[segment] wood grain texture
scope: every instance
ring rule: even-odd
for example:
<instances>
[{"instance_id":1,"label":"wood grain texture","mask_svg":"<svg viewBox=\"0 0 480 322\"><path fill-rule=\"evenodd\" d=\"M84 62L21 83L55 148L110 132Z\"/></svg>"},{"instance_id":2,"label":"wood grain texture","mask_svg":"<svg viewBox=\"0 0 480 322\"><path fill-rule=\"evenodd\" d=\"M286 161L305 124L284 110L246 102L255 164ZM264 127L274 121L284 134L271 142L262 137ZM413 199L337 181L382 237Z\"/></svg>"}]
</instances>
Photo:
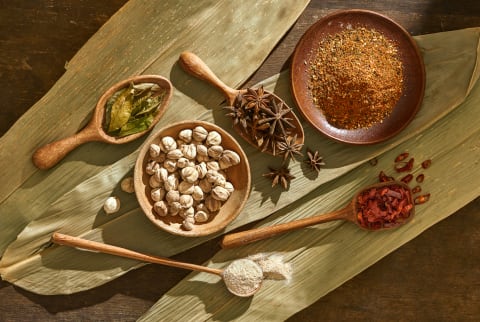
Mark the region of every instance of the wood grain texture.
<instances>
[{"instance_id":1,"label":"wood grain texture","mask_svg":"<svg viewBox=\"0 0 480 322\"><path fill-rule=\"evenodd\" d=\"M480 255L478 248L480 241L480 197L470 204L329 294L308 308L291 317L290 321L356 321L360 320L377 321L444 321L449 320L476 321L480 315ZM48 90L63 73L65 64L99 27L127 1L123 0L91 1L1 1L0 12L0 94L2 101L0 108L0 135L4 134L15 121ZM135 321L164 293L184 277L188 272L153 265L149 265L95 289L70 296L41 296L29 293L0 281L0 321L60 321L64 320L99 321ZM387 15L401 24L414 35L480 26L480 3L476 0L450 1L443 0L369 1L313 0L298 21L247 84L253 84L286 68L296 43L309 25L320 17L335 10L347 8L358 8L374 10ZM219 250L218 238L173 258L200 264ZM162 283L156 283L162 275Z\"/></svg>"}]
</instances>

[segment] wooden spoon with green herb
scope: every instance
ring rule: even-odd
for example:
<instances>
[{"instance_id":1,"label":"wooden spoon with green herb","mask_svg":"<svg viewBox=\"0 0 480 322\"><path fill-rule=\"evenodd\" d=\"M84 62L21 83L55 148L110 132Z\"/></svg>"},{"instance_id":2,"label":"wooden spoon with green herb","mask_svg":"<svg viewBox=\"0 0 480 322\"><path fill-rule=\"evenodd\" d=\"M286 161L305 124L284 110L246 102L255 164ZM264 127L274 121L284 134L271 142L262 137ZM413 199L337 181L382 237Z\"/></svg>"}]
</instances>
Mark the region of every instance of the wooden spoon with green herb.
<instances>
[{"instance_id":1,"label":"wooden spoon with green herb","mask_svg":"<svg viewBox=\"0 0 480 322\"><path fill-rule=\"evenodd\" d=\"M238 90L231 88L218 78L206 64L197 56L190 52L182 52L179 58L179 62L183 69L192 75L211 84L221 91L227 99L229 106L225 107L228 116L232 118L235 131L245 140L249 143L262 151L274 155L282 155L286 157L288 152L293 150L299 152L304 142L304 133L303 128L298 118L282 99L270 92L266 91L261 87L256 89L250 88Z\"/></svg>"},{"instance_id":2,"label":"wooden spoon with green herb","mask_svg":"<svg viewBox=\"0 0 480 322\"><path fill-rule=\"evenodd\" d=\"M81 144L92 141L99 141L114 144L123 144L136 139L148 132L160 119L164 113L172 96L173 88L169 80L163 77L155 75L141 75L126 79L110 87L99 99L90 122L79 132L71 136L45 145L36 150L32 158L34 165L40 169L48 169L54 166L70 152Z\"/></svg>"}]
</instances>

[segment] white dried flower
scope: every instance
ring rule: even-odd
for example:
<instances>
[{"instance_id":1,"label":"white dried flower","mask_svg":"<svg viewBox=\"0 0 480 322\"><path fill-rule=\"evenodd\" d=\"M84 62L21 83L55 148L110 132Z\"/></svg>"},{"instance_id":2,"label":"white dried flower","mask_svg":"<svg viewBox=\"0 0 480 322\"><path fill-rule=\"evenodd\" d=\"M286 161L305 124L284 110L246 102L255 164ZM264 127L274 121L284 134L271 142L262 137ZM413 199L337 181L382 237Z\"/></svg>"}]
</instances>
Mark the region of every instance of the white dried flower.
<instances>
[{"instance_id":1,"label":"white dried flower","mask_svg":"<svg viewBox=\"0 0 480 322\"><path fill-rule=\"evenodd\" d=\"M181 130L178 135L179 138L186 143L190 143L192 139L192 135L193 131L190 129L183 129L185 130Z\"/></svg>"},{"instance_id":2,"label":"white dried flower","mask_svg":"<svg viewBox=\"0 0 480 322\"><path fill-rule=\"evenodd\" d=\"M169 191L178 189L178 178L173 174L172 174L168 176L166 181L164 183L165 190Z\"/></svg>"},{"instance_id":3,"label":"white dried flower","mask_svg":"<svg viewBox=\"0 0 480 322\"><path fill-rule=\"evenodd\" d=\"M200 156L208 156L208 149L205 145L201 144L200 144L196 146L197 152L197 157Z\"/></svg>"},{"instance_id":4,"label":"white dried flower","mask_svg":"<svg viewBox=\"0 0 480 322\"><path fill-rule=\"evenodd\" d=\"M157 188L161 186L161 182L157 180L156 176L150 176L149 179L149 186L152 188Z\"/></svg>"},{"instance_id":5,"label":"white dried flower","mask_svg":"<svg viewBox=\"0 0 480 322\"><path fill-rule=\"evenodd\" d=\"M215 146L210 146L208 149L208 154L211 158L215 159L219 159L224 151L223 147L219 145L213 145Z\"/></svg>"},{"instance_id":6,"label":"white dried flower","mask_svg":"<svg viewBox=\"0 0 480 322\"><path fill-rule=\"evenodd\" d=\"M168 213L168 208L166 203L162 200L163 201L158 201L154 203L154 207L153 207L156 214L157 214L160 216L166 216Z\"/></svg>"},{"instance_id":7,"label":"white dried flower","mask_svg":"<svg viewBox=\"0 0 480 322\"><path fill-rule=\"evenodd\" d=\"M197 149L195 145L193 144L185 144L181 146L181 150L183 154L184 157L191 160L195 159L197 155Z\"/></svg>"},{"instance_id":8,"label":"white dried flower","mask_svg":"<svg viewBox=\"0 0 480 322\"><path fill-rule=\"evenodd\" d=\"M168 159L164 161L163 166L168 172L172 173L176 171L177 170L176 161L174 160Z\"/></svg>"},{"instance_id":9,"label":"white dried flower","mask_svg":"<svg viewBox=\"0 0 480 322\"><path fill-rule=\"evenodd\" d=\"M193 217L186 217L182 223L182 225L184 228L184 229L189 231L193 230L195 221Z\"/></svg>"},{"instance_id":10,"label":"white dried flower","mask_svg":"<svg viewBox=\"0 0 480 322\"><path fill-rule=\"evenodd\" d=\"M181 150L179 149L172 149L174 150L170 150L167 154L167 159L173 160L177 160L183 157L183 154Z\"/></svg>"},{"instance_id":11,"label":"white dried flower","mask_svg":"<svg viewBox=\"0 0 480 322\"><path fill-rule=\"evenodd\" d=\"M233 184L231 182L227 181L226 181L224 185L221 187L225 188L231 195L233 193L235 189L234 188Z\"/></svg>"},{"instance_id":12,"label":"white dried flower","mask_svg":"<svg viewBox=\"0 0 480 322\"><path fill-rule=\"evenodd\" d=\"M177 201L178 202L173 202L169 204L169 214L173 216L175 216L179 214L180 210L182 210L182 208L179 202Z\"/></svg>"},{"instance_id":13,"label":"white dried flower","mask_svg":"<svg viewBox=\"0 0 480 322\"><path fill-rule=\"evenodd\" d=\"M163 188L159 187L151 190L151 197L153 201L158 201L162 200L165 196L165 190Z\"/></svg>"},{"instance_id":14,"label":"white dried flower","mask_svg":"<svg viewBox=\"0 0 480 322\"><path fill-rule=\"evenodd\" d=\"M188 182L190 183L194 183L198 178L198 173L195 167L191 167L190 166L183 168L181 171L181 176L183 180Z\"/></svg>"},{"instance_id":15,"label":"white dried flower","mask_svg":"<svg viewBox=\"0 0 480 322\"><path fill-rule=\"evenodd\" d=\"M196 169L198 173L198 177L199 179L203 179L205 176L208 170L205 162L200 162L200 163L195 165L195 169Z\"/></svg>"},{"instance_id":16,"label":"white dried flower","mask_svg":"<svg viewBox=\"0 0 480 322\"><path fill-rule=\"evenodd\" d=\"M198 126L193 129L192 136L193 140L197 141L202 142L205 140L208 134L208 132L205 128L201 126Z\"/></svg>"},{"instance_id":17,"label":"white dried flower","mask_svg":"<svg viewBox=\"0 0 480 322\"><path fill-rule=\"evenodd\" d=\"M120 199L116 197L112 196L106 199L104 203L103 208L106 214L112 214L120 210Z\"/></svg>"},{"instance_id":18,"label":"white dried flower","mask_svg":"<svg viewBox=\"0 0 480 322\"><path fill-rule=\"evenodd\" d=\"M172 204L175 202L179 202L180 194L178 190L171 190L167 192L165 196L165 200L166 200L168 204Z\"/></svg>"},{"instance_id":19,"label":"white dried flower","mask_svg":"<svg viewBox=\"0 0 480 322\"><path fill-rule=\"evenodd\" d=\"M194 215L195 212L193 207L188 207L190 208L184 208L180 210L179 214L182 218L187 219L185 218L189 217L193 219Z\"/></svg>"},{"instance_id":20,"label":"white dried flower","mask_svg":"<svg viewBox=\"0 0 480 322\"><path fill-rule=\"evenodd\" d=\"M134 186L134 181L133 177L125 177L121 182L121 187L122 191L129 193L133 193L135 191Z\"/></svg>"},{"instance_id":21,"label":"white dried flower","mask_svg":"<svg viewBox=\"0 0 480 322\"><path fill-rule=\"evenodd\" d=\"M168 175L168 170L163 167L160 167L155 171L154 175L157 181L158 181L161 183L166 181L169 174Z\"/></svg>"},{"instance_id":22,"label":"white dried flower","mask_svg":"<svg viewBox=\"0 0 480 322\"><path fill-rule=\"evenodd\" d=\"M214 170L207 170L205 177L208 181L209 182L213 184L214 183L217 181L217 177L219 176L219 172Z\"/></svg>"},{"instance_id":23,"label":"white dried flower","mask_svg":"<svg viewBox=\"0 0 480 322\"><path fill-rule=\"evenodd\" d=\"M166 158L166 153L162 152L158 155L158 156L154 158L155 161L160 164L164 162Z\"/></svg>"},{"instance_id":24,"label":"white dried flower","mask_svg":"<svg viewBox=\"0 0 480 322\"><path fill-rule=\"evenodd\" d=\"M221 201L225 201L229 198L230 194L226 189L220 186L217 186L212 189L211 196L215 199Z\"/></svg>"},{"instance_id":25,"label":"white dried flower","mask_svg":"<svg viewBox=\"0 0 480 322\"><path fill-rule=\"evenodd\" d=\"M203 211L197 211L194 215L195 222L202 223L207 222L209 218L209 214L207 212Z\"/></svg>"},{"instance_id":26,"label":"white dried flower","mask_svg":"<svg viewBox=\"0 0 480 322\"><path fill-rule=\"evenodd\" d=\"M166 136L161 139L161 143L160 147L161 147L163 152L167 152L173 150L177 148L177 144L175 139L169 136Z\"/></svg>"},{"instance_id":27,"label":"white dried flower","mask_svg":"<svg viewBox=\"0 0 480 322\"><path fill-rule=\"evenodd\" d=\"M190 165L191 163L187 158L183 157L182 157L178 159L176 164L178 168L184 168Z\"/></svg>"},{"instance_id":28,"label":"white dried flower","mask_svg":"<svg viewBox=\"0 0 480 322\"><path fill-rule=\"evenodd\" d=\"M222 154L219 159L220 168L223 169L239 164L241 160L240 161L240 156L235 152L231 150L225 150Z\"/></svg>"},{"instance_id":29,"label":"white dried flower","mask_svg":"<svg viewBox=\"0 0 480 322\"><path fill-rule=\"evenodd\" d=\"M185 195L180 195L179 202L181 204L182 208L189 208L193 206L193 203L194 201L191 195L187 195L183 194Z\"/></svg>"},{"instance_id":30,"label":"white dried flower","mask_svg":"<svg viewBox=\"0 0 480 322\"><path fill-rule=\"evenodd\" d=\"M214 183L215 187L216 186L224 187L224 186L226 183L226 179L223 175L219 174L219 176L218 174Z\"/></svg>"},{"instance_id":31,"label":"white dried flower","mask_svg":"<svg viewBox=\"0 0 480 322\"><path fill-rule=\"evenodd\" d=\"M178 190L181 194L192 194L194 191L194 184L186 181L182 181L179 183Z\"/></svg>"},{"instance_id":32,"label":"white dried flower","mask_svg":"<svg viewBox=\"0 0 480 322\"><path fill-rule=\"evenodd\" d=\"M207 179L206 177L198 182L198 185L204 193L209 193L211 191L212 187L212 183L210 183Z\"/></svg>"},{"instance_id":33,"label":"white dried flower","mask_svg":"<svg viewBox=\"0 0 480 322\"><path fill-rule=\"evenodd\" d=\"M209 145L220 145L222 141L222 138L220 134L216 131L210 131L207 136L206 139L206 144Z\"/></svg>"},{"instance_id":34,"label":"white dried flower","mask_svg":"<svg viewBox=\"0 0 480 322\"><path fill-rule=\"evenodd\" d=\"M152 143L149 147L149 154L151 158L155 158L159 156L161 152L161 149L159 145Z\"/></svg>"},{"instance_id":35,"label":"white dried flower","mask_svg":"<svg viewBox=\"0 0 480 322\"><path fill-rule=\"evenodd\" d=\"M210 195L205 198L205 205L207 209L211 212L215 212L219 210L221 208L222 204L222 202L214 198Z\"/></svg>"},{"instance_id":36,"label":"white dried flower","mask_svg":"<svg viewBox=\"0 0 480 322\"><path fill-rule=\"evenodd\" d=\"M216 161L210 161L206 162L207 171L210 170L219 171L220 169L219 163Z\"/></svg>"},{"instance_id":37,"label":"white dried flower","mask_svg":"<svg viewBox=\"0 0 480 322\"><path fill-rule=\"evenodd\" d=\"M197 185L194 185L193 187L192 194L191 192L192 197L195 201L199 201L203 200L204 196L204 193L201 187Z\"/></svg>"},{"instance_id":38,"label":"white dried flower","mask_svg":"<svg viewBox=\"0 0 480 322\"><path fill-rule=\"evenodd\" d=\"M198 211L203 211L208 212L208 210L206 206L203 202L198 203L195 207L195 210Z\"/></svg>"},{"instance_id":39,"label":"white dried flower","mask_svg":"<svg viewBox=\"0 0 480 322\"><path fill-rule=\"evenodd\" d=\"M155 170L159 168L159 164L156 161L152 160L147 163L145 170L148 175L153 175L155 171Z\"/></svg>"}]
</instances>

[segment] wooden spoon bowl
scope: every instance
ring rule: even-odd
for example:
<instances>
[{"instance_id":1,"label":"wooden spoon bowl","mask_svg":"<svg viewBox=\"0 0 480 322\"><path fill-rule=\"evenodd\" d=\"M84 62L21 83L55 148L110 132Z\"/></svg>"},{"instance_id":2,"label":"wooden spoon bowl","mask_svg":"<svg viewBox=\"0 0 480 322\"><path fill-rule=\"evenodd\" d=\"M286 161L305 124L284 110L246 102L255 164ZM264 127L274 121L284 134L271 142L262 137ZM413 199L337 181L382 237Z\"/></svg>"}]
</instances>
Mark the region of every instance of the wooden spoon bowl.
<instances>
[{"instance_id":1,"label":"wooden spoon bowl","mask_svg":"<svg viewBox=\"0 0 480 322\"><path fill-rule=\"evenodd\" d=\"M183 69L192 75L200 79L209 83L214 86L222 92L227 100L230 106L234 105L237 95L247 93L246 89L237 90L228 86L214 74L212 70L197 56L193 53L186 51L187 52L182 52L179 58L179 62ZM294 126L292 136L296 135L295 143L302 145L304 144L304 131L300 121L293 111L289 111L284 117L289 119ZM271 149L262 150L258 145L240 124L234 124L234 129L246 142L268 154L275 155L274 151ZM282 102L288 109L288 105L279 97L273 93L266 91L264 92L271 95L272 100L278 103Z\"/></svg>"},{"instance_id":2,"label":"wooden spoon bowl","mask_svg":"<svg viewBox=\"0 0 480 322\"><path fill-rule=\"evenodd\" d=\"M188 237L195 237L207 235L220 231L224 228L239 215L245 204L248 198L251 186L251 181L250 166L247 157L245 153L237 141L227 132L217 125L207 122L194 120L192 121L183 121L173 124L161 129L149 138L142 147L135 165L134 172L134 186L137 199L143 211L149 220L158 227L172 234ZM149 185L149 180L150 176L145 171L147 164L151 158L149 154L149 148L152 143L159 143L160 139L165 136L170 136L176 138L179 132L184 129L192 129L198 126L202 126L208 131L216 131L221 134L222 138L221 147L234 151L240 156L240 163L225 170L229 180L234 187L234 191L216 214L212 214L207 222L194 224L193 230L186 230L182 228L182 224L183 218L179 215L173 216L169 215L165 216L158 216L153 209L154 202L151 197L151 189Z\"/></svg>"},{"instance_id":3,"label":"wooden spoon bowl","mask_svg":"<svg viewBox=\"0 0 480 322\"><path fill-rule=\"evenodd\" d=\"M404 28L386 16L370 11L353 9L339 11L320 19L307 30L298 43L294 52L291 65L291 79L292 93L299 109L307 121L316 129L328 137L337 141L352 144L361 145L378 143L393 137L400 132L412 121L420 107L423 100L426 79L424 63L416 42ZM369 128L349 129L337 128L328 122L320 107L315 104L309 87L310 79L309 65L314 59L320 42L329 36L334 35L350 27L360 26L378 31L397 45L399 58L403 65L403 88L401 97L393 108L392 113L380 123L376 123Z\"/></svg>"},{"instance_id":4,"label":"wooden spoon bowl","mask_svg":"<svg viewBox=\"0 0 480 322\"><path fill-rule=\"evenodd\" d=\"M35 166L40 169L48 169L54 166L70 152L78 146L87 142L95 141L99 141L112 144L123 144L134 140L142 136L152 129L158 122L165 112L171 98L173 91L173 87L169 80L161 76L155 75L139 75L121 81L115 84L106 91L100 98L97 103L92 117L87 125L79 132L71 136L48 144L37 149L33 155L32 160ZM162 102L158 108L153 121L149 128L143 131L123 137L116 137L109 135L104 131L103 126L105 115L105 106L108 99L115 93L121 89L127 87L132 83L136 84L143 83L152 83L156 84L166 91L165 95Z\"/></svg>"},{"instance_id":5,"label":"wooden spoon bowl","mask_svg":"<svg viewBox=\"0 0 480 322\"><path fill-rule=\"evenodd\" d=\"M359 191L345 207L335 211L276 225L258 228L225 235L221 243L222 248L231 248L241 246L253 242L261 240L294 230L335 220L340 220L351 221L361 228L368 231L377 231L395 228L399 227L409 222L414 217L415 209L413 205L412 194L409 186L402 182L392 181L375 184L367 187ZM412 208L409 211L406 219L400 220L394 224L378 228L373 228L369 227L359 219L358 214L359 209L358 204L358 197L364 192L373 189L381 189L385 187L391 187L393 186L400 187L407 192L406 197L407 204L410 204Z\"/></svg>"}]
</instances>

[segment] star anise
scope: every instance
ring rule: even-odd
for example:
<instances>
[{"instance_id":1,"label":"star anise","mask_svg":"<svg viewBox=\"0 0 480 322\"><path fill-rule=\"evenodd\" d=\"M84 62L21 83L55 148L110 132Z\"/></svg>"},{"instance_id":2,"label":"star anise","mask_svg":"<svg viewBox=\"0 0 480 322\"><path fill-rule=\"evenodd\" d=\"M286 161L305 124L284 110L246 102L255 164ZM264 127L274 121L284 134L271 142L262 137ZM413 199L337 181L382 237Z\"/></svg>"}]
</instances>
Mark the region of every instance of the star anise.
<instances>
[{"instance_id":1,"label":"star anise","mask_svg":"<svg viewBox=\"0 0 480 322\"><path fill-rule=\"evenodd\" d=\"M285 161L289 158L290 158L295 161L295 156L298 155L302 156L301 150L303 146L303 144L299 143L297 143L297 135L296 133L293 137L291 136L286 137L285 136L284 141L277 142L277 147L280 155L283 155L284 162Z\"/></svg>"},{"instance_id":2,"label":"star anise","mask_svg":"<svg viewBox=\"0 0 480 322\"><path fill-rule=\"evenodd\" d=\"M320 156L318 151L316 151L314 152L309 149L307 149L307 154L308 158L305 161L306 164L310 166L312 170L314 170L318 173L323 165L325 165L324 161L323 163L323 158Z\"/></svg>"},{"instance_id":3,"label":"star anise","mask_svg":"<svg viewBox=\"0 0 480 322\"><path fill-rule=\"evenodd\" d=\"M287 166L283 166L277 169L269 167L270 172L265 174L263 174L263 176L271 179L272 181L272 187L277 186L275 185L280 184L286 191L288 188L288 186L291 180L295 178L294 176L290 174L290 170Z\"/></svg>"},{"instance_id":4,"label":"star anise","mask_svg":"<svg viewBox=\"0 0 480 322\"><path fill-rule=\"evenodd\" d=\"M234 125L236 125L240 123L245 130L247 127L247 122L249 118L244 109L242 105L243 103L243 98L241 94L238 94L235 99L233 106L227 106L223 108L229 111L226 115L232 118Z\"/></svg>"},{"instance_id":5,"label":"star anise","mask_svg":"<svg viewBox=\"0 0 480 322\"><path fill-rule=\"evenodd\" d=\"M253 109L254 113L258 113L262 107L268 108L269 104L272 99L270 94L265 92L263 86L261 86L256 90L252 88L247 88L247 92L242 96L245 101L245 109L248 110Z\"/></svg>"},{"instance_id":6,"label":"star anise","mask_svg":"<svg viewBox=\"0 0 480 322\"><path fill-rule=\"evenodd\" d=\"M265 113L265 116L258 122L262 123L266 123L270 124L270 134L272 135L276 133L283 135L285 138L288 134L288 130L296 127L290 122L292 118L287 118L285 115L291 112L291 108L285 107L282 101L277 102L275 99L270 102L272 103L270 108L261 108L261 111Z\"/></svg>"}]
</instances>

